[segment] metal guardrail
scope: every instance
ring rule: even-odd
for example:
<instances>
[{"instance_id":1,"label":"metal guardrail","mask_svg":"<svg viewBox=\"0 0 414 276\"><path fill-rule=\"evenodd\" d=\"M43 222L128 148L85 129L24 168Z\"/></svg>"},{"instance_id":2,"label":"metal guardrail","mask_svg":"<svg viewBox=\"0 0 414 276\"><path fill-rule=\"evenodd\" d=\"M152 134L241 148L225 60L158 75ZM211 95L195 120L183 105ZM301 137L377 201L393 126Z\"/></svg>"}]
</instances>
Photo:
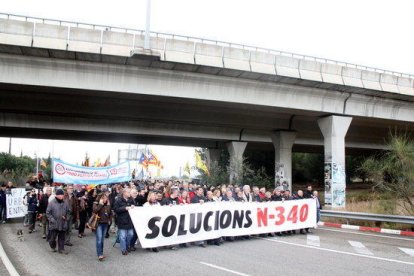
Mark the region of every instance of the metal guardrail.
<instances>
[{"instance_id":1,"label":"metal guardrail","mask_svg":"<svg viewBox=\"0 0 414 276\"><path fill-rule=\"evenodd\" d=\"M393 75L400 77L404 77L414 79L414 75L410 74L381 69L377 68L324 58L276 50L254 46L209 39L204 38L158 32L152 32L151 30L150 34L152 37L156 37L178 39L182 39L187 41L203 43L234 48L267 53L295 58L305 60L316 61L316 62L339 65L346 67ZM96 30L103 30L143 35L146 31L142 30L129 28L117 27L106 25L86 23L52 19L33 17L4 13L0 13L0 18L6 19L26 21L36 23L52 24L62 26L66 26L91 29Z\"/></svg>"},{"instance_id":2,"label":"metal guardrail","mask_svg":"<svg viewBox=\"0 0 414 276\"><path fill-rule=\"evenodd\" d=\"M346 219L363 220L367 221L386 222L406 224L409 224L414 225L414 217L412 216L387 215L381 214L364 213L356 212L347 212L337 211L325 210L321 210L321 216L326 217L330 217Z\"/></svg>"}]
</instances>

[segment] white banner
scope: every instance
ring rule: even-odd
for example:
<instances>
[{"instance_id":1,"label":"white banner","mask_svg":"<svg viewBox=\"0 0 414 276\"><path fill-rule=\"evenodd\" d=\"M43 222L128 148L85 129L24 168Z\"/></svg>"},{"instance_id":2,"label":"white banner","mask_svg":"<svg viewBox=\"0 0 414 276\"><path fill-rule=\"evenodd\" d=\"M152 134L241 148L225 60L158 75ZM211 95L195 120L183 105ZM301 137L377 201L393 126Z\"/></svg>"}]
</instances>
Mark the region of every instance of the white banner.
<instances>
[{"instance_id":1,"label":"white banner","mask_svg":"<svg viewBox=\"0 0 414 276\"><path fill-rule=\"evenodd\" d=\"M26 192L24 188L13 188L15 189L11 189L11 193L6 195L7 218L16 218L25 216L27 212L27 208L23 203L23 197L25 196Z\"/></svg>"},{"instance_id":2,"label":"white banner","mask_svg":"<svg viewBox=\"0 0 414 276\"><path fill-rule=\"evenodd\" d=\"M277 202L255 203L229 202L194 204L169 206L137 207L128 211L132 220L140 242L143 248L150 248L211 239L228 236L236 236L278 232L316 226L316 201L311 199Z\"/></svg>"},{"instance_id":3,"label":"white banner","mask_svg":"<svg viewBox=\"0 0 414 276\"><path fill-rule=\"evenodd\" d=\"M75 184L86 184L88 185L93 184L97 185L114 183L121 182L126 182L131 180L130 164L131 163L127 162L117 165L105 167L86 167L70 164L57 159L53 159L53 181L58 183Z\"/></svg>"}]
</instances>

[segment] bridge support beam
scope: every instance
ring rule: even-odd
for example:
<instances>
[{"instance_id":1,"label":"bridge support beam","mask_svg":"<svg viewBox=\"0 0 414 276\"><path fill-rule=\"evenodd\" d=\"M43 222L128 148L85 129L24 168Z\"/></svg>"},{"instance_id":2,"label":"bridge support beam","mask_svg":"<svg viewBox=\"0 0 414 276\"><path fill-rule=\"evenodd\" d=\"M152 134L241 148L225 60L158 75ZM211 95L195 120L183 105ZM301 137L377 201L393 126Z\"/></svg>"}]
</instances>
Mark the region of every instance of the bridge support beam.
<instances>
[{"instance_id":1,"label":"bridge support beam","mask_svg":"<svg viewBox=\"0 0 414 276\"><path fill-rule=\"evenodd\" d=\"M288 130L279 130L281 131L276 131L271 134L271 138L275 149L275 187L279 187L284 189L292 191L292 149L294 142L296 138L296 132Z\"/></svg>"},{"instance_id":2,"label":"bridge support beam","mask_svg":"<svg viewBox=\"0 0 414 276\"><path fill-rule=\"evenodd\" d=\"M345 136L348 130L352 120L352 117L336 116L333 115L319 119L318 124L324 137L324 153L325 163L324 167L325 177L325 204L330 204L334 208L344 208L346 200L345 190L346 186L345 165Z\"/></svg>"},{"instance_id":3,"label":"bridge support beam","mask_svg":"<svg viewBox=\"0 0 414 276\"><path fill-rule=\"evenodd\" d=\"M230 184L240 184L242 183L243 173L243 154L247 145L247 142L241 142L234 141L227 143L227 148L230 155Z\"/></svg>"},{"instance_id":4,"label":"bridge support beam","mask_svg":"<svg viewBox=\"0 0 414 276\"><path fill-rule=\"evenodd\" d=\"M207 166L209 169L210 171L212 164L216 163L217 165L220 159L221 151L221 149L214 149L208 148L206 152L207 162Z\"/></svg>"}]
</instances>

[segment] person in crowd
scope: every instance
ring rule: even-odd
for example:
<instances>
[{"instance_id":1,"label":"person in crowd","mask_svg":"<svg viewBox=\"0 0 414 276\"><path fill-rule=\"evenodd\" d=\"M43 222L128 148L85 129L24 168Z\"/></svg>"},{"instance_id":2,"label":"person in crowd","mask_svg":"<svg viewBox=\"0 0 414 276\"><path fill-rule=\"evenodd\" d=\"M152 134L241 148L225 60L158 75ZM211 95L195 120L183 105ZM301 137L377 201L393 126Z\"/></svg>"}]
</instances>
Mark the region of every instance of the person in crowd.
<instances>
[{"instance_id":1,"label":"person in crowd","mask_svg":"<svg viewBox=\"0 0 414 276\"><path fill-rule=\"evenodd\" d=\"M58 252L61 254L68 254L64 247L65 239L65 234L68 226L67 219L70 213L70 208L67 202L64 201L64 191L61 189L57 189L55 197L48 205L46 212L47 217L49 222L49 229L50 233L49 244L53 252L56 252L56 238L57 242Z\"/></svg>"},{"instance_id":2,"label":"person in crowd","mask_svg":"<svg viewBox=\"0 0 414 276\"><path fill-rule=\"evenodd\" d=\"M147 207L160 206L160 203L158 202L156 192L152 191L149 191L147 199L147 202L144 203L143 207ZM148 249L146 250L152 250L154 252L158 253L159 251L159 249L155 247L154 248Z\"/></svg>"},{"instance_id":3,"label":"person in crowd","mask_svg":"<svg viewBox=\"0 0 414 276\"><path fill-rule=\"evenodd\" d=\"M202 204L204 203L206 199L205 200L204 193L204 189L202 187L198 187L196 190L196 195L192 198L191 203L194 204L198 204L196 203ZM201 247L206 247L204 241L199 241L195 242L195 244Z\"/></svg>"},{"instance_id":4,"label":"person in crowd","mask_svg":"<svg viewBox=\"0 0 414 276\"><path fill-rule=\"evenodd\" d=\"M206 199L205 202L209 203L213 203L218 202L214 197L214 193L211 191L207 191L206 195ZM220 246L221 244L221 238L217 238L215 239L207 240L207 244L212 245Z\"/></svg>"},{"instance_id":5,"label":"person in crowd","mask_svg":"<svg viewBox=\"0 0 414 276\"><path fill-rule=\"evenodd\" d=\"M6 224L6 216L7 212L6 199L6 187L5 183L1 183L0 188L0 222L4 224L5 222Z\"/></svg>"},{"instance_id":6,"label":"person in crowd","mask_svg":"<svg viewBox=\"0 0 414 276\"><path fill-rule=\"evenodd\" d=\"M213 197L216 202L218 202L222 201L222 198L220 189L215 189L213 188L215 187L211 187L214 189L213 192Z\"/></svg>"},{"instance_id":7,"label":"person in crowd","mask_svg":"<svg viewBox=\"0 0 414 276\"><path fill-rule=\"evenodd\" d=\"M244 185L243 188L243 201L246 202L253 202L253 197L251 193L251 190L249 185Z\"/></svg>"},{"instance_id":8,"label":"person in crowd","mask_svg":"<svg viewBox=\"0 0 414 276\"><path fill-rule=\"evenodd\" d=\"M112 215L111 211L111 207L108 194L106 192L102 192L99 196L97 196L96 200L93 205L93 211L98 217L97 221L96 234L96 247L98 259L100 261L102 261L106 258L103 254L104 242L104 236L107 232Z\"/></svg>"},{"instance_id":9,"label":"person in crowd","mask_svg":"<svg viewBox=\"0 0 414 276\"><path fill-rule=\"evenodd\" d=\"M281 193L280 189L278 189L276 188L273 193L272 197L272 201L282 201L283 198Z\"/></svg>"},{"instance_id":10,"label":"person in crowd","mask_svg":"<svg viewBox=\"0 0 414 276\"><path fill-rule=\"evenodd\" d=\"M234 198L236 200L234 201L240 202L244 202L244 194L242 190L240 188L239 190L236 194Z\"/></svg>"},{"instance_id":11,"label":"person in crowd","mask_svg":"<svg viewBox=\"0 0 414 276\"><path fill-rule=\"evenodd\" d=\"M67 185L64 200L67 201L71 211L67 218L68 223L68 227L66 232L65 235L65 245L68 246L72 246L71 240L71 236L74 222L77 221L78 209L78 201L74 194L74 189L73 185Z\"/></svg>"},{"instance_id":12,"label":"person in crowd","mask_svg":"<svg viewBox=\"0 0 414 276\"><path fill-rule=\"evenodd\" d=\"M191 202L191 201L188 190L182 190L181 194L178 199L179 200L179 204L190 204Z\"/></svg>"},{"instance_id":13,"label":"person in crowd","mask_svg":"<svg viewBox=\"0 0 414 276\"><path fill-rule=\"evenodd\" d=\"M264 202L268 202L272 201L272 193L270 191L266 191L268 192L265 192L265 197L261 200Z\"/></svg>"},{"instance_id":14,"label":"person in crowd","mask_svg":"<svg viewBox=\"0 0 414 276\"><path fill-rule=\"evenodd\" d=\"M298 190L296 200L300 200L305 199L304 194L302 190ZM304 230L308 233L310 233L312 232L308 229L310 228L304 228L306 229L300 229L300 234L305 234Z\"/></svg>"},{"instance_id":15,"label":"person in crowd","mask_svg":"<svg viewBox=\"0 0 414 276\"><path fill-rule=\"evenodd\" d=\"M30 219L28 211L28 200L30 196L31 192L26 192L26 193L23 197L23 202L22 200L23 206L23 207L25 210L25 214L23 222L23 226L27 227L28 225L29 227L29 221Z\"/></svg>"},{"instance_id":16,"label":"person in crowd","mask_svg":"<svg viewBox=\"0 0 414 276\"><path fill-rule=\"evenodd\" d=\"M262 198L260 196L260 191L258 187L256 185L254 188L253 186L253 190L252 201L255 202L261 202L262 200Z\"/></svg>"},{"instance_id":17,"label":"person in crowd","mask_svg":"<svg viewBox=\"0 0 414 276\"><path fill-rule=\"evenodd\" d=\"M134 229L132 221L128 211L134 207L132 200L130 200L130 188L124 188L122 192L122 196L117 198L114 205L114 210L116 214L116 223L118 227L118 232L121 250L122 255L126 255L130 252L130 248L131 240L133 236L133 229Z\"/></svg>"},{"instance_id":18,"label":"person in crowd","mask_svg":"<svg viewBox=\"0 0 414 276\"><path fill-rule=\"evenodd\" d=\"M307 198L312 198L313 196L313 190L312 185L307 185L307 188L305 192L304 191L304 196L302 197Z\"/></svg>"},{"instance_id":19,"label":"person in crowd","mask_svg":"<svg viewBox=\"0 0 414 276\"><path fill-rule=\"evenodd\" d=\"M168 198L164 198L161 203L162 206L168 205L169 206L175 205L179 205L179 198L178 200L179 192L178 187L172 187L174 188L170 189L170 196Z\"/></svg>"},{"instance_id":20,"label":"person in crowd","mask_svg":"<svg viewBox=\"0 0 414 276\"><path fill-rule=\"evenodd\" d=\"M260 188L259 192L259 196L262 201L266 201L266 189L267 188L264 187Z\"/></svg>"},{"instance_id":21,"label":"person in crowd","mask_svg":"<svg viewBox=\"0 0 414 276\"><path fill-rule=\"evenodd\" d=\"M41 214L42 230L42 238L45 239L46 239L48 231L47 232L48 226L48 222L46 214L47 206L48 208L49 198L52 193L52 189L51 187L47 187L46 189L45 187L45 192L41 198L39 202L39 213Z\"/></svg>"},{"instance_id":22,"label":"person in crowd","mask_svg":"<svg viewBox=\"0 0 414 276\"><path fill-rule=\"evenodd\" d=\"M77 206L78 210L79 222L78 237L82 239L85 235L85 228L87 220L88 196L88 194L86 190L86 186L82 186L82 191L78 193L78 197L77 200L78 204Z\"/></svg>"},{"instance_id":23,"label":"person in crowd","mask_svg":"<svg viewBox=\"0 0 414 276\"><path fill-rule=\"evenodd\" d=\"M35 232L36 218L38 203L38 201L36 191L35 189L32 189L29 196L28 195L27 199L28 217L29 233Z\"/></svg>"},{"instance_id":24,"label":"person in crowd","mask_svg":"<svg viewBox=\"0 0 414 276\"><path fill-rule=\"evenodd\" d=\"M130 242L129 247L130 251L136 251L136 249L135 245L138 239L138 236L136 232L135 228L133 228L133 235ZM137 199L138 197L138 192L136 188L132 188L130 192L131 197L130 198L134 206L139 206L139 203Z\"/></svg>"},{"instance_id":25,"label":"person in crowd","mask_svg":"<svg viewBox=\"0 0 414 276\"><path fill-rule=\"evenodd\" d=\"M137 200L136 198L137 206L143 206L147 200L147 196L145 188L139 188L138 193Z\"/></svg>"},{"instance_id":26,"label":"person in crowd","mask_svg":"<svg viewBox=\"0 0 414 276\"><path fill-rule=\"evenodd\" d=\"M317 224L320 220L320 210L322 209L322 205L321 205L318 193L318 191L314 190L316 191L313 191L312 199L313 197L316 201L316 205L317 217Z\"/></svg>"},{"instance_id":27,"label":"person in crowd","mask_svg":"<svg viewBox=\"0 0 414 276\"><path fill-rule=\"evenodd\" d=\"M233 192L229 189L228 191L227 189L225 196L223 197L223 201L229 202L233 202L236 201L234 197L233 196Z\"/></svg>"},{"instance_id":28,"label":"person in crowd","mask_svg":"<svg viewBox=\"0 0 414 276\"><path fill-rule=\"evenodd\" d=\"M161 203L163 199L163 195L161 191L157 190L155 190L156 192L157 199L160 204L161 204Z\"/></svg>"}]
</instances>

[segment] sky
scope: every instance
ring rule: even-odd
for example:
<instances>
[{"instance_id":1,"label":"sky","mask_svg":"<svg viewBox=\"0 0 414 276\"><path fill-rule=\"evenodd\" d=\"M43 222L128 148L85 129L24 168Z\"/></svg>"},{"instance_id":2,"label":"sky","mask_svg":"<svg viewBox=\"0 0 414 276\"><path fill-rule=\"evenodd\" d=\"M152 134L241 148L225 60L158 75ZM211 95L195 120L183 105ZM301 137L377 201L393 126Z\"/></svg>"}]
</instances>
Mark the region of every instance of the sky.
<instances>
[{"instance_id":1,"label":"sky","mask_svg":"<svg viewBox=\"0 0 414 276\"><path fill-rule=\"evenodd\" d=\"M345 1L323 0L291 0L285 1L267 0L151 0L151 30L155 31L199 37L257 46L353 63L406 73L414 74L414 37L413 33L414 19L414 1L404 0L349 0ZM146 0L129 1L125 0L110 1L82 0L63 1L49 0L1 0L0 12L21 15L140 29L145 29ZM46 140L13 139L12 153L19 155L22 150L24 154L32 155L36 152L43 156L47 156L49 152L53 152L55 156L71 162L81 162L87 150L92 159L99 157L103 161L110 153L113 163L117 158L117 149L128 149L128 144L57 141ZM194 148L154 146L154 151L163 161L165 168L163 175L177 175L180 167L187 162L194 163ZM0 137L0 151L8 151L8 139Z\"/></svg>"}]
</instances>

